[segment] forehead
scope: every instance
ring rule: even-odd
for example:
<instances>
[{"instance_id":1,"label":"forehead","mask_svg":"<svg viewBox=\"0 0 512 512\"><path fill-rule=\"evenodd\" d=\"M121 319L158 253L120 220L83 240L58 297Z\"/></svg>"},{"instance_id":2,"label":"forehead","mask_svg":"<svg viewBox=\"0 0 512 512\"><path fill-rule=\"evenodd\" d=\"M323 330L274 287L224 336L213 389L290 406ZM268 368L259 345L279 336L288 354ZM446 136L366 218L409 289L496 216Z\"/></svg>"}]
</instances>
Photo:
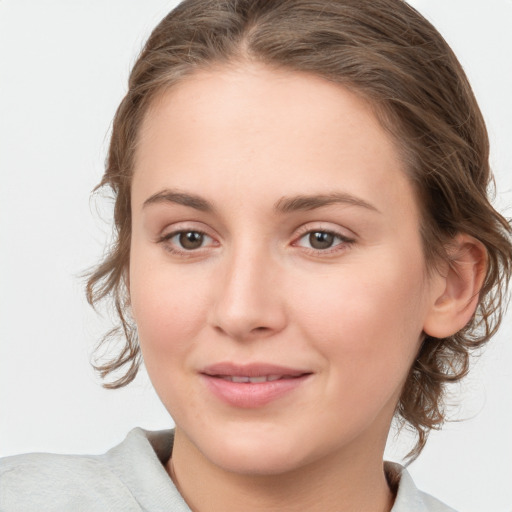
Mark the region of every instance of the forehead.
<instances>
[{"instance_id":1,"label":"forehead","mask_svg":"<svg viewBox=\"0 0 512 512\"><path fill-rule=\"evenodd\" d=\"M412 193L398 151L392 139L380 124L368 102L342 86L309 74L268 68L258 64L247 64L237 67L227 67L198 72L160 95L152 102L142 125L136 154L133 193L140 199L164 187L201 188L209 194L246 193L262 193L262 198L269 196L271 192L297 194L308 192L328 192L328 188L339 187L351 193L372 198L378 204L380 200L378 190L384 190L397 198L406 194L413 202Z\"/></svg>"}]
</instances>

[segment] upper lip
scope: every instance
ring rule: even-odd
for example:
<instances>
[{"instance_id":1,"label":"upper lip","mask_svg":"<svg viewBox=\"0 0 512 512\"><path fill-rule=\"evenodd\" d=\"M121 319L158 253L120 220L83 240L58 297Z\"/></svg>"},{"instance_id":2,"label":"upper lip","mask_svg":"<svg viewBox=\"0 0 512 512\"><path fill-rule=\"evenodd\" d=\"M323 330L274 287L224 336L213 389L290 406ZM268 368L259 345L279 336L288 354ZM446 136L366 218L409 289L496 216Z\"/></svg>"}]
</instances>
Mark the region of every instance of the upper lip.
<instances>
[{"instance_id":1,"label":"upper lip","mask_svg":"<svg viewBox=\"0 0 512 512\"><path fill-rule=\"evenodd\" d=\"M294 377L312 373L313 372L307 370L272 364L264 363L236 364L229 362L222 362L210 365L202 369L200 373L211 376L235 376L260 377L274 375Z\"/></svg>"}]
</instances>

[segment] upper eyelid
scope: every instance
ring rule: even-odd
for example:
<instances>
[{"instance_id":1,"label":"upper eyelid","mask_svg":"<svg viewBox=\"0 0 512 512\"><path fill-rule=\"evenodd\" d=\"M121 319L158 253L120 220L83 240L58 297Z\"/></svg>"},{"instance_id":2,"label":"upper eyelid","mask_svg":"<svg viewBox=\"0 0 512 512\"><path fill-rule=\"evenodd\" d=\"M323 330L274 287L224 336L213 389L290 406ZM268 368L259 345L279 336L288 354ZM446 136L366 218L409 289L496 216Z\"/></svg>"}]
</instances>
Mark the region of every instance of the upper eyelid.
<instances>
[{"instance_id":1,"label":"upper eyelid","mask_svg":"<svg viewBox=\"0 0 512 512\"><path fill-rule=\"evenodd\" d=\"M302 225L296 230L295 234L294 239L298 239L306 234L313 232L326 232L347 239L354 239L358 237L357 233L350 229L328 222L310 222Z\"/></svg>"},{"instance_id":2,"label":"upper eyelid","mask_svg":"<svg viewBox=\"0 0 512 512\"><path fill-rule=\"evenodd\" d=\"M162 229L158 230L160 234L159 237L166 237L173 233L187 232L188 231L201 233L209 236L212 238L216 238L212 233L213 230L206 224L202 222L198 221L180 221L165 225Z\"/></svg>"},{"instance_id":3,"label":"upper eyelid","mask_svg":"<svg viewBox=\"0 0 512 512\"><path fill-rule=\"evenodd\" d=\"M172 237L177 235L177 234L190 232L197 233L213 238L212 236L208 234L205 230L199 229L193 229L181 228L179 229L173 229L168 231L161 235L162 238L172 238Z\"/></svg>"}]
</instances>

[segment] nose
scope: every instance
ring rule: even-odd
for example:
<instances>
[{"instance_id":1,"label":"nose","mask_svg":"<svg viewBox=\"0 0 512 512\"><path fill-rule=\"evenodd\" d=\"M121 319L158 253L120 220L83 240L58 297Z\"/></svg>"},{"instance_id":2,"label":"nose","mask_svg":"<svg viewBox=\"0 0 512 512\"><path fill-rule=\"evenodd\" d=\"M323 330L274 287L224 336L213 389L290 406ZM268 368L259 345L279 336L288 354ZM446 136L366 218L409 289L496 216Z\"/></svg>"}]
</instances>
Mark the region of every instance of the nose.
<instances>
[{"instance_id":1,"label":"nose","mask_svg":"<svg viewBox=\"0 0 512 512\"><path fill-rule=\"evenodd\" d=\"M223 262L223 271L217 276L215 300L211 312L211 321L215 329L225 335L237 340L245 340L270 336L283 330L287 322L282 290L279 285L279 277L283 272L270 255L263 252L256 254L252 251L239 251Z\"/></svg>"}]
</instances>

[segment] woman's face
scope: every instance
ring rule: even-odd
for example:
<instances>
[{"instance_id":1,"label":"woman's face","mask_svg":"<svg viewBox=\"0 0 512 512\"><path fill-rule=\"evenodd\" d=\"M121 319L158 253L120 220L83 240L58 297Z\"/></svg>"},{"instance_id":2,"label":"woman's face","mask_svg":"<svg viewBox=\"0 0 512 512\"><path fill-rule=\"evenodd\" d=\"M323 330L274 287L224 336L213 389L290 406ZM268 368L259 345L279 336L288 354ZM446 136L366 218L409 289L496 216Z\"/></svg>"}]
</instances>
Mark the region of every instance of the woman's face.
<instances>
[{"instance_id":1,"label":"woman's face","mask_svg":"<svg viewBox=\"0 0 512 512\"><path fill-rule=\"evenodd\" d=\"M426 276L416 200L395 147L365 102L344 88L309 75L248 65L198 73L156 99L144 120L137 151L132 191L133 225L129 274L131 301L145 364L158 395L176 422L178 440L215 465L235 472L260 474L280 473L331 457L381 457L389 425L406 376L418 350L424 325L437 290Z\"/></svg>"}]
</instances>

